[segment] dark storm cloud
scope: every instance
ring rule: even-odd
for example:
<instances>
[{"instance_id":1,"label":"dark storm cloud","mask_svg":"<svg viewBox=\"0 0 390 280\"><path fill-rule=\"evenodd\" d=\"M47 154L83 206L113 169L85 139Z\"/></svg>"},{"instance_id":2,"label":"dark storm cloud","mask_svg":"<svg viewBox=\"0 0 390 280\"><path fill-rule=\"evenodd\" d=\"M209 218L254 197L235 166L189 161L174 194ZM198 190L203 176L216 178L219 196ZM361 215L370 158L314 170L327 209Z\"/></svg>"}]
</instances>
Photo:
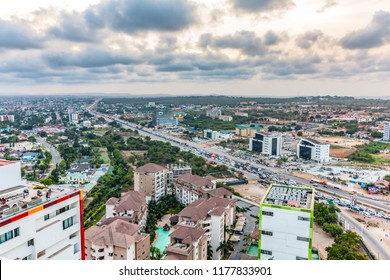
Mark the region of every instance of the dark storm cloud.
<instances>
[{"instance_id":1,"label":"dark storm cloud","mask_svg":"<svg viewBox=\"0 0 390 280\"><path fill-rule=\"evenodd\" d=\"M267 52L267 48L260 38L256 36L255 32L245 31L241 31L231 35L213 37L211 34L203 34L200 38L199 43L201 47L205 48L210 47L212 48L229 49L227 48L240 50L243 54L254 56L259 55L263 55Z\"/></svg>"},{"instance_id":2,"label":"dark storm cloud","mask_svg":"<svg viewBox=\"0 0 390 280\"><path fill-rule=\"evenodd\" d=\"M295 5L293 1L291 0L231 0L235 8L246 12L253 13L268 11L279 10L287 10L293 8Z\"/></svg>"},{"instance_id":3,"label":"dark storm cloud","mask_svg":"<svg viewBox=\"0 0 390 280\"><path fill-rule=\"evenodd\" d=\"M136 63L140 60L117 52L91 48L80 52L51 53L42 55L44 60L51 68L74 67L88 68L95 67L102 67L114 65L128 65Z\"/></svg>"},{"instance_id":4,"label":"dark storm cloud","mask_svg":"<svg viewBox=\"0 0 390 280\"><path fill-rule=\"evenodd\" d=\"M365 28L358 30L352 32L344 36L340 41L341 45L345 48L350 49L366 49L379 47L386 44L390 43L390 13L383 11L377 11L374 15L372 20Z\"/></svg>"},{"instance_id":5,"label":"dark storm cloud","mask_svg":"<svg viewBox=\"0 0 390 280\"><path fill-rule=\"evenodd\" d=\"M7 49L23 49L21 50L30 49L36 49L43 48L43 42L44 38L40 36L28 26L21 23L2 20L0 18L0 49L4 48Z\"/></svg>"},{"instance_id":6,"label":"dark storm cloud","mask_svg":"<svg viewBox=\"0 0 390 280\"><path fill-rule=\"evenodd\" d=\"M178 31L187 28L196 21L194 13L195 7L189 1L183 0L121 0L106 0L92 7L85 12L85 18L91 28L107 28L126 33L132 34L143 31Z\"/></svg>"},{"instance_id":7,"label":"dark storm cloud","mask_svg":"<svg viewBox=\"0 0 390 280\"><path fill-rule=\"evenodd\" d=\"M315 30L313 31L309 31L297 37L296 42L297 45L301 48L306 49L310 49L312 45L319 41L320 39L324 37L324 34L319 30Z\"/></svg>"},{"instance_id":8,"label":"dark storm cloud","mask_svg":"<svg viewBox=\"0 0 390 280\"><path fill-rule=\"evenodd\" d=\"M97 30L92 30L87 26L86 22L82 16L78 13L63 13L61 16L60 23L56 26L53 27L48 30L48 34L58 38L76 42L93 42L97 41Z\"/></svg>"}]
</instances>

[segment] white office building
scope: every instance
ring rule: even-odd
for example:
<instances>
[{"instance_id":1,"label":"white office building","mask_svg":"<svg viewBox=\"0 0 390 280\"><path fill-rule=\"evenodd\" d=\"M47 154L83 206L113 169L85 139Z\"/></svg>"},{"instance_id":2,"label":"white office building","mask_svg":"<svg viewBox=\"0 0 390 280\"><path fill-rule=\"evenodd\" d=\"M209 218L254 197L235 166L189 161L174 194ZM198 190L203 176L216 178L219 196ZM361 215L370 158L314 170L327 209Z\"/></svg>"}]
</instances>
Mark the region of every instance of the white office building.
<instances>
[{"instance_id":1,"label":"white office building","mask_svg":"<svg viewBox=\"0 0 390 280\"><path fill-rule=\"evenodd\" d=\"M390 122L386 122L384 125L384 131L383 140L386 141L390 142Z\"/></svg>"},{"instance_id":2,"label":"white office building","mask_svg":"<svg viewBox=\"0 0 390 280\"><path fill-rule=\"evenodd\" d=\"M270 259L279 260L308 260L312 259L312 244L313 224L314 202L314 190L310 188L302 188L293 186L277 185L272 185L269 189L260 205L259 232L259 253L261 261Z\"/></svg>"},{"instance_id":3,"label":"white office building","mask_svg":"<svg viewBox=\"0 0 390 280\"><path fill-rule=\"evenodd\" d=\"M82 191L72 188L47 188L43 190L35 189L32 186L20 185L20 169L18 174L8 174L7 177L0 176L0 181L2 185L0 192L1 205L0 210L0 256L7 259L18 260L77 260L84 259L84 233L82 216L83 210L83 199ZM3 160L0 165L0 173L12 166L16 166L12 162L8 165Z\"/></svg>"},{"instance_id":4,"label":"white office building","mask_svg":"<svg viewBox=\"0 0 390 280\"><path fill-rule=\"evenodd\" d=\"M280 134L276 134L265 132L261 132L255 133L254 137L250 139L249 148L251 151L255 151L265 155L272 156L279 156L281 155L282 147L282 135Z\"/></svg>"},{"instance_id":5,"label":"white office building","mask_svg":"<svg viewBox=\"0 0 390 280\"><path fill-rule=\"evenodd\" d=\"M302 138L299 142L297 146L297 157L300 158L308 160L313 160L319 162L327 162L329 161L330 145L327 143L323 143L313 139L309 138Z\"/></svg>"}]
</instances>

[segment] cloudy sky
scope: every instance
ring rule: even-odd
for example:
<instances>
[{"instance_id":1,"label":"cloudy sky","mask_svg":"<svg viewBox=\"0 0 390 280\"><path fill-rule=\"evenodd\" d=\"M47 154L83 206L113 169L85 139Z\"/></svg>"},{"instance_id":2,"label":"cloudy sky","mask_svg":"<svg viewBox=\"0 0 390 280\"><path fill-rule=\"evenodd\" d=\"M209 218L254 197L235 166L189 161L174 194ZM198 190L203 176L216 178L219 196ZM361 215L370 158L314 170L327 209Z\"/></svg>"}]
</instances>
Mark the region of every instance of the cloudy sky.
<instances>
[{"instance_id":1,"label":"cloudy sky","mask_svg":"<svg viewBox=\"0 0 390 280\"><path fill-rule=\"evenodd\" d=\"M390 0L179 0L0 0L0 93L54 94L59 93L125 93L141 95L152 94L210 94L276 96L320 95L324 94L360 96L390 96Z\"/></svg>"}]
</instances>

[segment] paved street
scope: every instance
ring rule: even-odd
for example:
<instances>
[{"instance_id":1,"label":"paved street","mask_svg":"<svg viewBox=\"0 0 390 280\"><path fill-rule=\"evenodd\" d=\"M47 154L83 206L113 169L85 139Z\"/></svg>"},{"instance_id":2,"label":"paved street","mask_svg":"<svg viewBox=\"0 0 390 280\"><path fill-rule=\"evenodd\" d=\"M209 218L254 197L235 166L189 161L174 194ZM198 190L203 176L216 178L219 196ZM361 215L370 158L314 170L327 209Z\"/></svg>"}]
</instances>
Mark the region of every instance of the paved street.
<instances>
[{"instance_id":1,"label":"paved street","mask_svg":"<svg viewBox=\"0 0 390 280\"><path fill-rule=\"evenodd\" d=\"M377 259L384 260L390 260L390 251L386 250L386 248L382 246L382 245L379 238L373 233L363 225L357 221L353 218L348 216L343 213L340 213L342 220L346 220L350 225L350 230L352 230L359 234L363 239L367 246L371 249L373 254L379 258Z\"/></svg>"},{"instance_id":2,"label":"paved street","mask_svg":"<svg viewBox=\"0 0 390 280\"><path fill-rule=\"evenodd\" d=\"M259 212L259 207L251 205L245 202L241 201L237 201L236 205L242 208L251 207L249 208L251 209L244 213L244 215L247 219L247 223L245 227L244 228L244 232L240 237L240 241L235 245L235 249L230 257L231 260L239 260L242 254L240 251L246 247L244 245L245 243L244 239L247 234L251 235L256 226L255 221L257 220L249 215L251 215L258 216Z\"/></svg>"},{"instance_id":3,"label":"paved street","mask_svg":"<svg viewBox=\"0 0 390 280\"><path fill-rule=\"evenodd\" d=\"M56 166L58 164L61 162L61 158L59 153L52 145L47 142L42 138L38 136L36 136L37 142L42 144L51 154L52 156L52 163L49 168L47 172L47 174L51 174L52 171Z\"/></svg>"}]
</instances>

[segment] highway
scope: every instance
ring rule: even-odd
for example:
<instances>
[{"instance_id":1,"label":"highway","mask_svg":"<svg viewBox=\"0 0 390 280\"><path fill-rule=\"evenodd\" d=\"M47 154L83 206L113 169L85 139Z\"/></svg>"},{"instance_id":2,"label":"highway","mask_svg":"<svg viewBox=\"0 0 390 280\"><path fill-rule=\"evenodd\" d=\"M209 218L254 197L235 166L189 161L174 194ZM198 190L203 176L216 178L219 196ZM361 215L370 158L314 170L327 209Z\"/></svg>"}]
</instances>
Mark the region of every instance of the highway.
<instances>
[{"instance_id":1,"label":"highway","mask_svg":"<svg viewBox=\"0 0 390 280\"><path fill-rule=\"evenodd\" d=\"M194 149L200 149L207 152L244 164L249 161L230 155L218 149L210 148L206 148L196 143L176 138L167 138L167 135L156 135L156 132L148 130L145 128L140 128L138 125L127 122L120 119L98 113L92 110L89 111L92 114L98 115L112 121L115 120L123 126L123 127L138 130L140 135L147 136L154 140L168 142L185 150ZM299 184L308 185L320 191L322 191L350 200L352 195L352 194L339 189L321 186L315 186L307 180L288 174L284 173L279 169L258 164L251 162L252 165L272 173L279 174L289 180L294 180ZM358 202L366 205L386 212L390 212L390 208L389 201L383 200L376 200L358 195ZM257 178L257 176L248 172L243 173L250 179ZM93 108L91 104L90 109ZM97 104L96 101L93 105Z\"/></svg>"}]
</instances>

